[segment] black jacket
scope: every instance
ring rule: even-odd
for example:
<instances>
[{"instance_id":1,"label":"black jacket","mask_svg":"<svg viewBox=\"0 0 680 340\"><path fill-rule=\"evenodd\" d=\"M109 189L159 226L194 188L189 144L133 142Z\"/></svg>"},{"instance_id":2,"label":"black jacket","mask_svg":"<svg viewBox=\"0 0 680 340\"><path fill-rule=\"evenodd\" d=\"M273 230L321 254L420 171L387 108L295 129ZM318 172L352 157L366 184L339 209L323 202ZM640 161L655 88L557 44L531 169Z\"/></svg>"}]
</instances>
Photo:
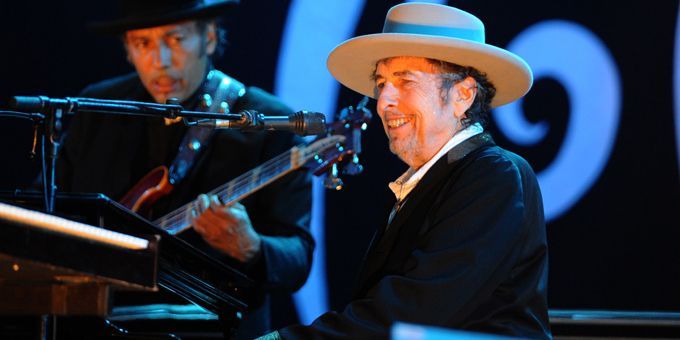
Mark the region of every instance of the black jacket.
<instances>
[{"instance_id":1,"label":"black jacket","mask_svg":"<svg viewBox=\"0 0 680 340\"><path fill-rule=\"evenodd\" d=\"M342 313L326 313L309 326L292 326L278 331L283 339L340 339L386 338L395 321L532 338L550 338L546 297L547 275L547 247L541 195L535 175L527 163L520 157L496 146L488 134L479 134L456 146L434 164L408 196L386 231L380 230L373 241L363 264L354 298Z\"/></svg>"},{"instance_id":2,"label":"black jacket","mask_svg":"<svg viewBox=\"0 0 680 340\"><path fill-rule=\"evenodd\" d=\"M186 128L182 123L165 127L162 118L122 116L88 113L79 113L72 121L61 150L57 168L57 183L60 191L83 192L101 192L114 199L120 199L140 178L159 165L169 166L175 157ZM268 290L294 291L304 283L310 270L314 243L309 231L311 200L311 186L310 175L303 171L295 171L242 201L248 212L254 227L263 237L262 247L263 255L257 264L246 268L211 249L192 229L179 235L197 247L220 258L256 279ZM203 150L192 169L171 195L155 204L151 218L159 217L209 191L302 142L300 138L286 132L243 132L235 130L217 130L207 148ZM154 102L140 81L135 73L90 85L80 95L86 97ZM234 112L251 109L272 115L288 115L292 111L273 96L258 88L250 87L230 111ZM269 328L269 316L266 306L246 315L240 330L242 336L247 337L260 334ZM186 110L194 109L198 98L190 98L182 104Z\"/></svg>"}]
</instances>

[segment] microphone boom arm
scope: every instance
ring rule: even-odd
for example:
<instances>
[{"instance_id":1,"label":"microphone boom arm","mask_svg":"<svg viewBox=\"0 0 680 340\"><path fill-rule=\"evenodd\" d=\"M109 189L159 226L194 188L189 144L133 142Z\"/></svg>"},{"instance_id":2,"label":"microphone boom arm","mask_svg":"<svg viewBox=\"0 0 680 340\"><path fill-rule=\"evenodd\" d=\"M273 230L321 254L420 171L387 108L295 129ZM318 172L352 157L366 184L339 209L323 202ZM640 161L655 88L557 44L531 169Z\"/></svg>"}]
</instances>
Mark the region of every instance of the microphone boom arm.
<instances>
[{"instance_id":1,"label":"microphone boom arm","mask_svg":"<svg viewBox=\"0 0 680 340\"><path fill-rule=\"evenodd\" d=\"M10 105L18 111L27 112L45 112L56 108L60 108L64 114L73 114L77 112L83 112L109 114L163 117L172 119L177 117L190 118L206 118L230 120L241 120L242 116L238 114L224 113L214 113L184 110L178 101L171 99L165 104L123 100L99 99L95 98L75 97L68 97L61 99L42 96L29 97L25 96L14 96Z\"/></svg>"},{"instance_id":2,"label":"microphone boom arm","mask_svg":"<svg viewBox=\"0 0 680 340\"><path fill-rule=\"evenodd\" d=\"M228 121L227 127L243 129L275 129L279 128L302 134L318 134L326 131L325 126L325 115L318 113L310 115L303 111L298 112L288 117L268 117L255 111L244 111L240 113L215 113L184 110L177 99L171 99L165 104L120 100L101 99L80 97L52 98L44 96L14 96L9 104L17 111L31 114L35 118L36 114L42 114L35 122L42 127L35 130L40 134L43 164L42 169L46 212L50 213L54 212L54 201L57 188L55 183L56 161L58 156L60 144L60 135L62 128L62 120L66 115L81 112L124 115L149 116L171 118L182 117L185 124L203 126L212 124L215 128L217 121ZM213 122L208 124L202 124L206 119Z\"/></svg>"}]
</instances>

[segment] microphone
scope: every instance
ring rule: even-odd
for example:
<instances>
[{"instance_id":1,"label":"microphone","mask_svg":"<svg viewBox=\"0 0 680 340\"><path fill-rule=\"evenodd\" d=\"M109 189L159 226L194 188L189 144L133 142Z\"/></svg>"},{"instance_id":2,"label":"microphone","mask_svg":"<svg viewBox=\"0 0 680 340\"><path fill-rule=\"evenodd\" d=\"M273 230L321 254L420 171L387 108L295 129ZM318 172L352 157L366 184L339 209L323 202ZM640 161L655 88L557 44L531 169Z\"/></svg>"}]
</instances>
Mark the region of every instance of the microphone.
<instances>
[{"instance_id":1,"label":"microphone","mask_svg":"<svg viewBox=\"0 0 680 340\"><path fill-rule=\"evenodd\" d=\"M326 132L325 115L319 112L299 111L287 116L268 116L253 110L246 110L238 113L243 117L239 120L207 119L197 121L193 125L221 129L263 130L269 130L290 131L296 134L304 136L311 135L317 135Z\"/></svg>"},{"instance_id":2,"label":"microphone","mask_svg":"<svg viewBox=\"0 0 680 340\"><path fill-rule=\"evenodd\" d=\"M10 106L18 111L25 112L40 112L50 106L57 105L71 105L72 101L65 99L55 99L44 96L14 96L10 101Z\"/></svg>"},{"instance_id":3,"label":"microphone","mask_svg":"<svg viewBox=\"0 0 680 340\"><path fill-rule=\"evenodd\" d=\"M91 112L130 115L139 115L156 116L171 113L182 116L195 116L204 112L185 111L177 104L162 104L117 100L109 100L90 98L67 98L61 99L42 96L15 96L10 104L15 110L26 112L41 112L47 109L59 107L68 113L77 110ZM326 132L325 114L316 112L299 111L287 116L269 116L253 110L247 110L222 116L226 119L214 119L215 114L211 112L209 118L187 123L189 125L208 127L219 129L223 128L249 130L273 130L290 131L302 136L322 134Z\"/></svg>"}]
</instances>

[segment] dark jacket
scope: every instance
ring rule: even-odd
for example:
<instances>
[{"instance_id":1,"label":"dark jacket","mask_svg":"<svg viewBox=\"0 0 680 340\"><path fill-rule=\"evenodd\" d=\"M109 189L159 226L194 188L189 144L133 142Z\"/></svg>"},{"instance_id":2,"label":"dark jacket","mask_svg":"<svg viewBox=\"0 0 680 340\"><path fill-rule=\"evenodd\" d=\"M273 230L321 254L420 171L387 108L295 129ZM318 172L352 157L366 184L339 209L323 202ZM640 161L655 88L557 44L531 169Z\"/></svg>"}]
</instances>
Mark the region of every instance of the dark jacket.
<instances>
[{"instance_id":1,"label":"dark jacket","mask_svg":"<svg viewBox=\"0 0 680 340\"><path fill-rule=\"evenodd\" d=\"M120 199L140 178L159 165L169 166L174 159L186 128L182 123L165 127L162 118L83 113L79 113L73 120L63 145L57 168L57 183L61 191L84 192L101 192L114 199ZM295 291L304 283L310 270L314 243L309 231L311 199L311 186L310 175L303 171L295 171L242 201L248 212L254 227L263 237L262 247L263 255L256 264L246 268L211 249L192 229L179 235L198 248L222 259L261 283L269 290ZM300 138L286 132L243 132L236 130L217 130L207 147L199 156L192 169L170 196L161 200L154 205L151 218L159 217L234 178L302 142ZM154 102L140 81L135 73L90 85L80 95L86 97ZM242 98L231 108L232 112L249 109L273 115L288 115L292 111L273 96L258 88L250 87ZM261 334L269 328L269 314L266 301L263 307L245 316L240 333L245 337ZM191 111L197 104L199 91L182 105Z\"/></svg>"},{"instance_id":2,"label":"dark jacket","mask_svg":"<svg viewBox=\"0 0 680 340\"><path fill-rule=\"evenodd\" d=\"M535 175L527 163L520 157L496 146L488 134L479 134L456 146L434 164L408 196L386 231L380 230L370 247L361 270L354 298L342 313L326 313L309 326L292 326L278 331L283 339L341 338L352 339L386 338L394 322L402 322L533 338L550 338L546 297L547 275L547 247L541 195Z\"/></svg>"}]
</instances>

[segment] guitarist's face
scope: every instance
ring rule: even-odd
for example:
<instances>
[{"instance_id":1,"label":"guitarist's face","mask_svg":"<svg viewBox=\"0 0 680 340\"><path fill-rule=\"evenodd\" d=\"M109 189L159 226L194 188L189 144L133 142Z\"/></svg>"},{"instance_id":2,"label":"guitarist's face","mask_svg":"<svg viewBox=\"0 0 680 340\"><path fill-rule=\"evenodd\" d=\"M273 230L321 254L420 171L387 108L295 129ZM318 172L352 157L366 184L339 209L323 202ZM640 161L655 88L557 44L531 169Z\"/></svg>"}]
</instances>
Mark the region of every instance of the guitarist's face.
<instances>
[{"instance_id":1,"label":"guitarist's face","mask_svg":"<svg viewBox=\"0 0 680 340\"><path fill-rule=\"evenodd\" d=\"M127 31L124 38L128 59L135 68L142 82L157 103L165 103L168 98L176 97L183 101L196 91L203 81L210 55L215 52L216 42L216 28L214 23L199 26L194 20L180 23Z\"/></svg>"}]
</instances>

